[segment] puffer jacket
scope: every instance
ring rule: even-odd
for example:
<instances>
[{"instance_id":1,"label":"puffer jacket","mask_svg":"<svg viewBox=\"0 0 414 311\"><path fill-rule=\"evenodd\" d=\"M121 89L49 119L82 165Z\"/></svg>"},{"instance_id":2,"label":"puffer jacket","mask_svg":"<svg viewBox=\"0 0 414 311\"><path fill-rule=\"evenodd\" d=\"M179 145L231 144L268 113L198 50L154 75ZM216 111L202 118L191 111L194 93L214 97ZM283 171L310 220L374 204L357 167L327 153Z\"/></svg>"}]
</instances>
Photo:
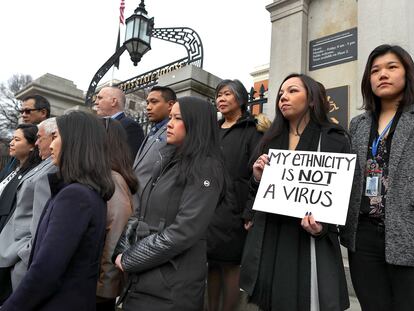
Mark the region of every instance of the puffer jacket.
<instances>
[{"instance_id":1,"label":"puffer jacket","mask_svg":"<svg viewBox=\"0 0 414 311\"><path fill-rule=\"evenodd\" d=\"M116 247L113 258L122 253L122 266L129 275L131 281L123 305L124 310L170 311L174 310L187 311L202 310L206 272L206 230L221 196L223 185L223 170L220 163L212 158L206 157L199 165L198 172L183 185L177 183L179 164L170 160L171 154L165 154L165 148L162 152L162 162L169 163L161 166L160 174L154 174L153 178L152 189L144 191L140 213L130 218L129 222ZM139 236L135 242L135 231Z\"/></svg>"}]
</instances>

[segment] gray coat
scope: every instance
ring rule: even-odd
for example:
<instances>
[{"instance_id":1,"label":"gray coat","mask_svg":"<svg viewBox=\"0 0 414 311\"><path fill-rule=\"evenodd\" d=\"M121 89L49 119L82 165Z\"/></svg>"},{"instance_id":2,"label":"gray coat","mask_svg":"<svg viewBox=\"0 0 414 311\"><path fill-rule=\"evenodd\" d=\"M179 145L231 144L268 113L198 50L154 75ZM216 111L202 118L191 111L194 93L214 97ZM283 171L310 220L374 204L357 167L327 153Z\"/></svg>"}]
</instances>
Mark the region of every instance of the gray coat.
<instances>
[{"instance_id":1,"label":"gray coat","mask_svg":"<svg viewBox=\"0 0 414 311\"><path fill-rule=\"evenodd\" d=\"M385 209L385 255L387 263L406 266L414 266L414 105L408 105L404 110L399 120L393 136L389 161L389 178L390 182ZM372 117L370 113L365 113L352 119L350 126L352 152L357 154L358 158L356 166L346 226L342 229L341 240L342 244L355 252L355 241L358 223L358 219L364 182L364 169L367 157L368 147Z\"/></svg>"},{"instance_id":2,"label":"gray coat","mask_svg":"<svg viewBox=\"0 0 414 311\"><path fill-rule=\"evenodd\" d=\"M47 178L47 174L56 170L49 157L30 171L20 180L18 187L16 198L16 207L13 214L4 228L0 235L0 267L13 267L11 273L13 290L17 287L26 272L32 245L32 239L35 235L39 219L45 205L50 196L50 188Z\"/></svg>"},{"instance_id":3,"label":"gray coat","mask_svg":"<svg viewBox=\"0 0 414 311\"><path fill-rule=\"evenodd\" d=\"M138 180L138 187L137 191L133 196L133 204L134 210L138 210L140 203L140 199L143 191L146 186L151 179L154 166L160 158L160 154L159 149L166 145L166 126L162 126L156 133L150 137L146 137L143 142L137 153L133 166L134 173Z\"/></svg>"}]
</instances>

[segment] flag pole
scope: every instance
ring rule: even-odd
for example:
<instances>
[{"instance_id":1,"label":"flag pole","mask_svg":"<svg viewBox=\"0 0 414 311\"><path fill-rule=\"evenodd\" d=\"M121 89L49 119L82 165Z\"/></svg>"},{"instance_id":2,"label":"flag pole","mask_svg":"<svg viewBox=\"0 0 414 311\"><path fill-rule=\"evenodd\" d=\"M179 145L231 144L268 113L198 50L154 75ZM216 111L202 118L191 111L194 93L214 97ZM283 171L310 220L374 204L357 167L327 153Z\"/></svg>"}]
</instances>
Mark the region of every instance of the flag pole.
<instances>
[{"instance_id":1,"label":"flag pole","mask_svg":"<svg viewBox=\"0 0 414 311\"><path fill-rule=\"evenodd\" d=\"M119 15L118 32L116 48L115 52L116 51L120 48L120 34L121 24L123 25L125 24L124 15L125 4L125 0L120 0ZM112 86L112 82L114 79L115 66L119 71L119 64L120 60L119 57L112 68L112 76L110 85L111 84Z\"/></svg>"},{"instance_id":2,"label":"flag pole","mask_svg":"<svg viewBox=\"0 0 414 311\"><path fill-rule=\"evenodd\" d=\"M115 69L116 67L119 71L119 57L118 59L115 63L112 68L112 75L110 85L111 87L113 83L112 82L114 79L114 75ZM119 24L118 27L118 35L117 39L116 52L120 47L120 32L121 24Z\"/></svg>"}]
</instances>

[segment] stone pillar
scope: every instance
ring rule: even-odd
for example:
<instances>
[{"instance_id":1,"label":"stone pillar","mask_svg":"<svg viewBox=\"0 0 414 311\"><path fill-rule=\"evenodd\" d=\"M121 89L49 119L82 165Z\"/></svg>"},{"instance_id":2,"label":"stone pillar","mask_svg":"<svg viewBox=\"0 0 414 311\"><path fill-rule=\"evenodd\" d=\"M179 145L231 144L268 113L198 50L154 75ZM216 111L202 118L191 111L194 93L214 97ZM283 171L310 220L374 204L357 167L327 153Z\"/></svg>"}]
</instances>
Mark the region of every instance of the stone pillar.
<instances>
[{"instance_id":1,"label":"stone pillar","mask_svg":"<svg viewBox=\"0 0 414 311\"><path fill-rule=\"evenodd\" d=\"M70 110L76 110L91 111L90 108L84 105L84 96L83 91L77 88L73 81L48 73L46 73L29 84L24 88L15 94L16 99L21 100L27 96L36 94L44 96L50 103L51 107L51 116L59 116Z\"/></svg>"},{"instance_id":2,"label":"stone pillar","mask_svg":"<svg viewBox=\"0 0 414 311\"><path fill-rule=\"evenodd\" d=\"M273 119L275 112L275 102L279 85L288 74L294 72L305 72L307 61L308 39L307 40L308 33L307 29L308 21L308 8L310 0L275 0L265 8L270 12L272 25L269 82L268 104L265 105L264 112L269 118Z\"/></svg>"},{"instance_id":3,"label":"stone pillar","mask_svg":"<svg viewBox=\"0 0 414 311\"><path fill-rule=\"evenodd\" d=\"M358 5L356 0L342 0L338 1L320 0L311 0L309 7L308 42L328 36L337 33L357 27L358 36L360 30L357 19L358 11ZM309 64L305 72L314 79L321 82L328 89L345 86L348 86L348 100L346 105L340 107L341 113L345 113L350 118L362 112L358 109L361 105L357 98L360 91L360 82L357 77L358 60L341 63L309 71ZM308 48L308 54L307 59L310 59ZM348 124L341 124L346 127ZM348 111L343 111L345 109Z\"/></svg>"},{"instance_id":4,"label":"stone pillar","mask_svg":"<svg viewBox=\"0 0 414 311\"><path fill-rule=\"evenodd\" d=\"M373 49L377 46L386 43L399 45L405 49L414 57L414 20L413 16L414 10L414 1L410 0L377 0L373 1L369 0L358 0L358 81L360 83L368 56ZM359 102L363 101L359 91Z\"/></svg>"},{"instance_id":5,"label":"stone pillar","mask_svg":"<svg viewBox=\"0 0 414 311\"><path fill-rule=\"evenodd\" d=\"M210 101L215 99L215 88L222 79L198 67L192 65L188 65L174 71L161 76L158 81L158 85L171 87L176 93L177 97L190 96L196 96L204 98Z\"/></svg>"}]
</instances>

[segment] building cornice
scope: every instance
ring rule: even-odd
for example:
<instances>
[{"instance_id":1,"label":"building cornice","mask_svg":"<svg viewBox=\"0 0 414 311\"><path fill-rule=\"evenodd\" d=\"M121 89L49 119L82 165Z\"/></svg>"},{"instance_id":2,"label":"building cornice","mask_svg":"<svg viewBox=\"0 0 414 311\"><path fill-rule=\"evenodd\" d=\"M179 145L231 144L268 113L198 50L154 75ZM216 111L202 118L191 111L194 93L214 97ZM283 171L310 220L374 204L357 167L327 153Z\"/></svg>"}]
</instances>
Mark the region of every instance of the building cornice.
<instances>
[{"instance_id":1,"label":"building cornice","mask_svg":"<svg viewBox=\"0 0 414 311\"><path fill-rule=\"evenodd\" d=\"M294 14L302 12L307 15L308 15L309 4L312 0L277 0L272 3L266 6L266 8L270 13L272 22L282 19Z\"/></svg>"}]
</instances>

